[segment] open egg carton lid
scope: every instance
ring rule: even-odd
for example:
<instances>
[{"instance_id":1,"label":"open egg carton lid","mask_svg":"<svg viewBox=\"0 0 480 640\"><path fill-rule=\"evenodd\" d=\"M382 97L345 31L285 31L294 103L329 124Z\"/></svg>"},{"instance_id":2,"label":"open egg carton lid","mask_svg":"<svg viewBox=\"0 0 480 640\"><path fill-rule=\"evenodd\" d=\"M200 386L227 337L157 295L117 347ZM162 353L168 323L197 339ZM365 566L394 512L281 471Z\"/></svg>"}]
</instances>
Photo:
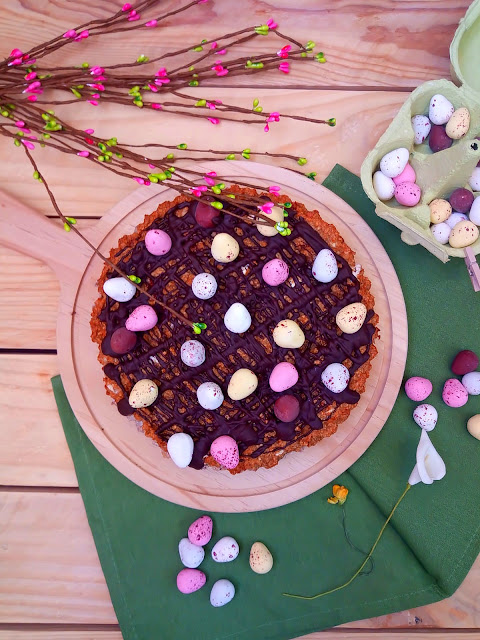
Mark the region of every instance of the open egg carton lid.
<instances>
[{"instance_id":1,"label":"open egg carton lid","mask_svg":"<svg viewBox=\"0 0 480 640\"><path fill-rule=\"evenodd\" d=\"M374 148L369 153L362 164L361 177L364 190L376 206L376 213L394 225L402 231L401 237L404 242L411 245L420 244L445 263L452 257L470 258L467 262L471 276L472 257L480 253L480 237L467 249L443 245L434 238L430 230L430 214L429 203L436 198L448 198L454 189L461 187L469 188L469 180L480 159L480 140L475 139L480 135L480 75L478 71L478 51L480 47L480 0L475 0L460 23L450 47L452 77L461 84L457 86L451 81L444 79L424 83L412 92ZM450 148L433 154L427 141L419 145L414 144L414 133L410 119L416 115L428 115L430 100L436 93L446 97L456 109L466 107L470 113L470 127L466 135L458 140L454 140ZM410 163L416 173L416 183L420 186L422 194L419 203L412 207L401 206L395 199L384 202L379 199L373 187L373 175L378 169L380 161L388 152L403 147L410 151Z\"/></svg>"}]
</instances>

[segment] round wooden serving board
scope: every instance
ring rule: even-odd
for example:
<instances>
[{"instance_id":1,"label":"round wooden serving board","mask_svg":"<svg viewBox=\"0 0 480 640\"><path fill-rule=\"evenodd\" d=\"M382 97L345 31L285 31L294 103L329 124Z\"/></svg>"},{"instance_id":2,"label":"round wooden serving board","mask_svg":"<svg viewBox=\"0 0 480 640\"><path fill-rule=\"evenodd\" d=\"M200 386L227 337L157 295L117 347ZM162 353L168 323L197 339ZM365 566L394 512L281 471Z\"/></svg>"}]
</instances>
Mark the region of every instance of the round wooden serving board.
<instances>
[{"instance_id":1,"label":"round wooden serving board","mask_svg":"<svg viewBox=\"0 0 480 640\"><path fill-rule=\"evenodd\" d=\"M186 506L210 511L241 512L269 509L295 501L323 487L352 465L366 450L382 428L394 404L403 377L407 348L407 318L402 292L392 264L378 239L360 216L341 199L315 182L286 170L254 163L221 161L214 164L216 171L226 181L231 177L258 184L277 184L291 199L304 203L309 210L317 209L325 220L335 225L349 246L356 252L356 263L362 265L371 281L381 336L377 344L379 354L374 360L366 391L357 406L335 434L313 447L287 454L274 469L249 471L233 476L226 471L210 468L200 470L178 469L153 441L145 436L134 420L120 416L111 399L105 393L102 369L97 359L98 347L91 341L89 323L93 304L98 296L96 282L103 268L101 260L72 231L67 235L59 226L4 194L0 196L0 243L43 260L54 270L61 284L61 295L57 331L60 371L68 398L76 417L92 443L115 468L135 483L159 497ZM166 186L153 185L138 189L117 205L85 234L104 254L117 245L120 236L133 233L137 224L161 202L174 199L177 194ZM207 171L213 169L210 161L203 169Z\"/></svg>"}]
</instances>

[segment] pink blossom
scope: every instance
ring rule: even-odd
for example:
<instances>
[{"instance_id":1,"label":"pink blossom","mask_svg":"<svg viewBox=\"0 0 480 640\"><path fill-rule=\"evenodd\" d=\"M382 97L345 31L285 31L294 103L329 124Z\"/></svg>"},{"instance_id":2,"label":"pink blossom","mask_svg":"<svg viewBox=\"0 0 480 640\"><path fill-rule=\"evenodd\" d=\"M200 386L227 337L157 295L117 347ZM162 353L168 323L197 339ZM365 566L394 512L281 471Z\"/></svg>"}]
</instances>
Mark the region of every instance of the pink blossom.
<instances>
[{"instance_id":1,"label":"pink blossom","mask_svg":"<svg viewBox=\"0 0 480 640\"><path fill-rule=\"evenodd\" d=\"M153 170L154 168L155 170L155 165L154 165L150 163L149 162L148 167Z\"/></svg>"},{"instance_id":2,"label":"pink blossom","mask_svg":"<svg viewBox=\"0 0 480 640\"><path fill-rule=\"evenodd\" d=\"M191 190L192 194L197 197L201 197L202 193L202 192L207 191L207 187L203 185L198 185L200 186L192 187Z\"/></svg>"},{"instance_id":3,"label":"pink blossom","mask_svg":"<svg viewBox=\"0 0 480 640\"><path fill-rule=\"evenodd\" d=\"M17 58L12 61L13 62L8 63L8 66L16 66L22 64L22 58Z\"/></svg>"},{"instance_id":4,"label":"pink blossom","mask_svg":"<svg viewBox=\"0 0 480 640\"><path fill-rule=\"evenodd\" d=\"M215 185L215 180L212 179L217 175L215 171L210 171L212 172L208 172L204 177L204 179L207 184L211 186Z\"/></svg>"},{"instance_id":5,"label":"pink blossom","mask_svg":"<svg viewBox=\"0 0 480 640\"><path fill-rule=\"evenodd\" d=\"M218 118L208 117L207 120L213 124L216 125L220 122Z\"/></svg>"},{"instance_id":6,"label":"pink blossom","mask_svg":"<svg viewBox=\"0 0 480 640\"><path fill-rule=\"evenodd\" d=\"M30 102L34 102L37 101L37 96L35 95L31 95L27 98Z\"/></svg>"},{"instance_id":7,"label":"pink blossom","mask_svg":"<svg viewBox=\"0 0 480 640\"><path fill-rule=\"evenodd\" d=\"M25 78L26 81L29 81L35 79L37 75L36 72L32 72L26 74L24 78Z\"/></svg>"},{"instance_id":8,"label":"pink blossom","mask_svg":"<svg viewBox=\"0 0 480 640\"><path fill-rule=\"evenodd\" d=\"M269 192L273 194L278 195L280 191L280 187L275 185L271 185L270 187L269 185Z\"/></svg>"},{"instance_id":9,"label":"pink blossom","mask_svg":"<svg viewBox=\"0 0 480 640\"><path fill-rule=\"evenodd\" d=\"M129 3L125 3L122 7L121 11L122 10L124 12L129 11L132 7L133 6Z\"/></svg>"},{"instance_id":10,"label":"pink blossom","mask_svg":"<svg viewBox=\"0 0 480 640\"><path fill-rule=\"evenodd\" d=\"M152 103L151 106L151 108L158 110L161 110L163 108L161 104L156 103Z\"/></svg>"},{"instance_id":11,"label":"pink blossom","mask_svg":"<svg viewBox=\"0 0 480 640\"><path fill-rule=\"evenodd\" d=\"M98 101L96 100L88 100L87 102L91 103L90 104L94 106L98 106Z\"/></svg>"},{"instance_id":12,"label":"pink blossom","mask_svg":"<svg viewBox=\"0 0 480 640\"><path fill-rule=\"evenodd\" d=\"M62 37L65 38L75 38L77 35L76 31L74 29L70 29L64 33Z\"/></svg>"},{"instance_id":13,"label":"pink blossom","mask_svg":"<svg viewBox=\"0 0 480 640\"><path fill-rule=\"evenodd\" d=\"M209 1L207 0L197 0L197 4L204 4Z\"/></svg>"},{"instance_id":14,"label":"pink blossom","mask_svg":"<svg viewBox=\"0 0 480 640\"><path fill-rule=\"evenodd\" d=\"M277 112L271 112L266 121L269 122L279 122L280 116L281 115Z\"/></svg>"},{"instance_id":15,"label":"pink blossom","mask_svg":"<svg viewBox=\"0 0 480 640\"><path fill-rule=\"evenodd\" d=\"M90 153L86 150L78 151L76 155L82 157L88 157Z\"/></svg>"},{"instance_id":16,"label":"pink blossom","mask_svg":"<svg viewBox=\"0 0 480 640\"><path fill-rule=\"evenodd\" d=\"M158 92L158 88L154 85L152 84L148 84L148 86L152 92Z\"/></svg>"},{"instance_id":17,"label":"pink blossom","mask_svg":"<svg viewBox=\"0 0 480 640\"><path fill-rule=\"evenodd\" d=\"M275 29L278 28L278 24L271 18L267 21L266 25L271 29Z\"/></svg>"},{"instance_id":18,"label":"pink blossom","mask_svg":"<svg viewBox=\"0 0 480 640\"><path fill-rule=\"evenodd\" d=\"M11 52L9 57L18 57L23 55L23 52L17 48L14 48Z\"/></svg>"},{"instance_id":19,"label":"pink blossom","mask_svg":"<svg viewBox=\"0 0 480 640\"><path fill-rule=\"evenodd\" d=\"M269 127L268 123L267 123L264 128L264 132L269 132Z\"/></svg>"},{"instance_id":20,"label":"pink blossom","mask_svg":"<svg viewBox=\"0 0 480 640\"><path fill-rule=\"evenodd\" d=\"M128 21L135 21L139 19L140 19L140 14L138 14L135 10L131 10L128 17Z\"/></svg>"},{"instance_id":21,"label":"pink blossom","mask_svg":"<svg viewBox=\"0 0 480 640\"><path fill-rule=\"evenodd\" d=\"M25 127L25 122L23 120L19 120L15 122L15 126L19 127L17 128L21 128Z\"/></svg>"},{"instance_id":22,"label":"pink blossom","mask_svg":"<svg viewBox=\"0 0 480 640\"><path fill-rule=\"evenodd\" d=\"M212 42L211 45L211 49L216 49L218 47L218 43L215 41L216 42Z\"/></svg>"},{"instance_id":23,"label":"pink blossom","mask_svg":"<svg viewBox=\"0 0 480 640\"><path fill-rule=\"evenodd\" d=\"M159 68L157 72L155 74L156 77L165 77L167 76L167 72L166 68L162 67L163 68Z\"/></svg>"},{"instance_id":24,"label":"pink blossom","mask_svg":"<svg viewBox=\"0 0 480 640\"><path fill-rule=\"evenodd\" d=\"M227 50L227 49L224 48L224 49L216 51L217 55L222 55L226 54Z\"/></svg>"},{"instance_id":25,"label":"pink blossom","mask_svg":"<svg viewBox=\"0 0 480 640\"><path fill-rule=\"evenodd\" d=\"M216 65L212 66L212 70L215 71L216 75L219 77L225 76L229 73L228 69L227 69L220 64L214 64Z\"/></svg>"},{"instance_id":26,"label":"pink blossom","mask_svg":"<svg viewBox=\"0 0 480 640\"><path fill-rule=\"evenodd\" d=\"M216 105L212 102L206 102L206 105L209 109L214 110L216 109Z\"/></svg>"},{"instance_id":27,"label":"pink blossom","mask_svg":"<svg viewBox=\"0 0 480 640\"><path fill-rule=\"evenodd\" d=\"M105 90L105 88L103 84L99 83L96 83L91 85L96 90L101 92Z\"/></svg>"},{"instance_id":28,"label":"pink blossom","mask_svg":"<svg viewBox=\"0 0 480 640\"><path fill-rule=\"evenodd\" d=\"M290 46L292 45L286 45L283 47L278 51L277 52L277 56L281 57L282 58L287 58L288 56L288 54L292 47Z\"/></svg>"},{"instance_id":29,"label":"pink blossom","mask_svg":"<svg viewBox=\"0 0 480 640\"><path fill-rule=\"evenodd\" d=\"M264 213L268 215L270 215L274 206L274 202L268 201L270 202L267 202L262 205L258 205L257 208Z\"/></svg>"},{"instance_id":30,"label":"pink blossom","mask_svg":"<svg viewBox=\"0 0 480 640\"><path fill-rule=\"evenodd\" d=\"M155 84L159 86L163 86L161 85L166 84L170 83L170 79L166 78L155 78Z\"/></svg>"},{"instance_id":31,"label":"pink blossom","mask_svg":"<svg viewBox=\"0 0 480 640\"><path fill-rule=\"evenodd\" d=\"M90 128L88 129L86 129L85 132L86 133L90 135L94 134L94 129Z\"/></svg>"},{"instance_id":32,"label":"pink blossom","mask_svg":"<svg viewBox=\"0 0 480 640\"><path fill-rule=\"evenodd\" d=\"M39 81L35 81L28 85L28 87L21 93L33 92L37 92L36 90L41 87L41 83Z\"/></svg>"},{"instance_id":33,"label":"pink blossom","mask_svg":"<svg viewBox=\"0 0 480 640\"><path fill-rule=\"evenodd\" d=\"M104 68L103 68L99 66L92 66L90 70L90 74L95 76L104 74Z\"/></svg>"},{"instance_id":34,"label":"pink blossom","mask_svg":"<svg viewBox=\"0 0 480 640\"><path fill-rule=\"evenodd\" d=\"M22 139L21 141L28 149L33 150L35 149L35 145L31 142L27 141L29 140Z\"/></svg>"},{"instance_id":35,"label":"pink blossom","mask_svg":"<svg viewBox=\"0 0 480 640\"><path fill-rule=\"evenodd\" d=\"M289 63L287 62L282 62L279 66L279 70L284 73L287 74L288 74L290 70L289 67Z\"/></svg>"},{"instance_id":36,"label":"pink blossom","mask_svg":"<svg viewBox=\"0 0 480 640\"><path fill-rule=\"evenodd\" d=\"M133 178L138 184L143 185L145 184L145 180L143 178L137 177L133 177Z\"/></svg>"},{"instance_id":37,"label":"pink blossom","mask_svg":"<svg viewBox=\"0 0 480 640\"><path fill-rule=\"evenodd\" d=\"M85 39L89 37L89 32L88 30L84 30L74 38L76 40L74 41L79 41L83 39Z\"/></svg>"},{"instance_id":38,"label":"pink blossom","mask_svg":"<svg viewBox=\"0 0 480 640\"><path fill-rule=\"evenodd\" d=\"M145 26L148 27L156 27L157 23L157 22L156 18L145 23Z\"/></svg>"},{"instance_id":39,"label":"pink blossom","mask_svg":"<svg viewBox=\"0 0 480 640\"><path fill-rule=\"evenodd\" d=\"M97 92L96 94L92 94L91 98L92 97L94 99L99 99L100 97L100 96Z\"/></svg>"}]
</instances>

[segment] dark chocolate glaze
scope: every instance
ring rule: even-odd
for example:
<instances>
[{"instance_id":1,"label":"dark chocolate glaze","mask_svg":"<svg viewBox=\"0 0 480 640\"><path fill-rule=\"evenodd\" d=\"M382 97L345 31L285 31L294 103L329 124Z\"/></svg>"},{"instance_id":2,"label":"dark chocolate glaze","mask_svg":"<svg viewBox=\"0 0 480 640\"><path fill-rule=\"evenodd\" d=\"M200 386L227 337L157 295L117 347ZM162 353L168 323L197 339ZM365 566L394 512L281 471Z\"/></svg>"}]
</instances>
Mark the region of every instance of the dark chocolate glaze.
<instances>
[{"instance_id":1,"label":"dark chocolate glaze","mask_svg":"<svg viewBox=\"0 0 480 640\"><path fill-rule=\"evenodd\" d=\"M125 396L118 404L119 413L127 415L133 412L128 403L128 391L137 380L148 377L159 384L159 395L156 403L138 412L154 429L159 438L165 441L179 428L191 435L195 443L191 467L200 469L214 439L227 433L236 440L242 455L249 446L257 445L248 455L256 457L263 453L279 450L321 428L341 403L356 404L360 394L349 388L338 394L331 393L321 382L321 372L329 363L347 361L351 375L369 358L368 350L375 328L369 321L374 313L370 310L363 328L353 335L341 334L335 324L335 315L344 306L361 300L358 282L345 259L337 255L339 274L331 284L321 284L312 277L311 268L315 256L321 249L330 248L313 228L290 208L289 217L292 234L288 239L279 235L269 238L260 235L255 228L226 214L215 230L200 228L194 218L195 203L184 202L171 208L164 218L156 220L148 229L164 229L172 238L172 248L168 256L156 257L147 251L143 240L117 254L118 266L129 274L138 275L152 294L194 321L207 323L209 329L197 338L205 345L207 357L204 364L196 368L187 367L180 359L180 347L185 340L195 337L189 328L158 308L159 323L152 331L138 335L138 342L132 353L119 357L110 350L110 337L114 330L122 326L135 307L149 302L145 294L138 294L129 302L119 304L108 298L99 319L106 323L107 334L102 344L103 353L117 358L118 364L109 363L104 368L105 374L124 390ZM272 407L279 394L271 391L268 382L271 369L284 359L293 362L299 371L299 381L289 392L299 397L301 408L298 420L288 424L277 422ZM272 334L277 323L285 317L297 321L304 331L307 340L301 349L288 350L274 345ZM256 372L259 382L256 392L242 401L231 402L226 393L230 376L241 366ZM217 264L211 256L210 247L214 233L223 231L232 234L240 244L240 255L233 263ZM233 302L242 302L252 315L252 327L243 335L233 334L224 327L223 316ZM217 411L206 411L197 403L196 390L204 381L216 381L226 395L223 405ZM282 258L290 267L289 280L277 287L271 287L262 282L261 271L265 262L276 257ZM219 288L213 298L203 301L194 297L189 284L195 275L202 272L215 274ZM306 247L308 256L302 254Z\"/></svg>"}]
</instances>

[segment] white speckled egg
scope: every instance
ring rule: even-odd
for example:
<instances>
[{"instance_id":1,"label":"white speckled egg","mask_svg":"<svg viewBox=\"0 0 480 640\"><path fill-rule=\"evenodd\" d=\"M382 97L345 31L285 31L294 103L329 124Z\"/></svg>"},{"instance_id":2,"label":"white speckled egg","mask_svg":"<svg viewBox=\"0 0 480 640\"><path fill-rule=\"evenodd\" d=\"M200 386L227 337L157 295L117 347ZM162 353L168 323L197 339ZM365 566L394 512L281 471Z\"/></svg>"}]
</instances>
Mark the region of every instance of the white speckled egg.
<instances>
[{"instance_id":1,"label":"white speckled egg","mask_svg":"<svg viewBox=\"0 0 480 640\"><path fill-rule=\"evenodd\" d=\"M373 185L375 192L380 200L385 201L389 200L393 197L395 190L396 186L392 178L390 178L385 175L380 171L376 171L373 176Z\"/></svg>"},{"instance_id":2,"label":"white speckled egg","mask_svg":"<svg viewBox=\"0 0 480 640\"><path fill-rule=\"evenodd\" d=\"M211 249L212 256L217 262L224 263L229 263L233 261L238 257L240 249L239 245L236 239L229 234L225 233L218 233L214 238L212 242Z\"/></svg>"},{"instance_id":3,"label":"white speckled egg","mask_svg":"<svg viewBox=\"0 0 480 640\"><path fill-rule=\"evenodd\" d=\"M436 125L441 125L445 124L449 121L455 110L453 104L444 96L440 94L436 94L431 98L429 106L429 118L432 123Z\"/></svg>"},{"instance_id":4,"label":"white speckled egg","mask_svg":"<svg viewBox=\"0 0 480 640\"><path fill-rule=\"evenodd\" d=\"M383 156L380 162L380 169L383 174L389 178L393 178L401 174L404 170L409 160L409 151L405 148L397 148Z\"/></svg>"},{"instance_id":5,"label":"white speckled egg","mask_svg":"<svg viewBox=\"0 0 480 640\"><path fill-rule=\"evenodd\" d=\"M273 332L273 339L277 346L288 349L299 348L305 343L305 337L304 333L298 324L292 320L288 319L280 321L276 326Z\"/></svg>"},{"instance_id":6,"label":"white speckled egg","mask_svg":"<svg viewBox=\"0 0 480 640\"><path fill-rule=\"evenodd\" d=\"M347 334L353 334L360 330L364 323L367 312L366 306L362 303L356 302L342 308L336 315L336 323L340 330Z\"/></svg>"},{"instance_id":7,"label":"white speckled egg","mask_svg":"<svg viewBox=\"0 0 480 640\"><path fill-rule=\"evenodd\" d=\"M435 224L430 227L431 232L433 236L439 243L444 244L448 243L450 235L452 229L450 227L445 221L441 223Z\"/></svg>"},{"instance_id":8,"label":"white speckled egg","mask_svg":"<svg viewBox=\"0 0 480 640\"><path fill-rule=\"evenodd\" d=\"M212 557L215 562L222 563L230 562L236 559L239 553L239 546L237 542L232 536L226 536L217 541L211 552Z\"/></svg>"},{"instance_id":9,"label":"white speckled egg","mask_svg":"<svg viewBox=\"0 0 480 640\"><path fill-rule=\"evenodd\" d=\"M284 215L283 208L275 205L272 209L270 214L263 214L278 223L284 221ZM278 234L278 231L272 226L264 224L257 224L256 227L260 234L267 237L272 237Z\"/></svg>"},{"instance_id":10,"label":"white speckled egg","mask_svg":"<svg viewBox=\"0 0 480 640\"><path fill-rule=\"evenodd\" d=\"M118 302L125 302L129 301L135 296L136 288L132 282L122 277L115 277L105 281L103 288L104 291L109 297Z\"/></svg>"},{"instance_id":11,"label":"white speckled egg","mask_svg":"<svg viewBox=\"0 0 480 640\"><path fill-rule=\"evenodd\" d=\"M432 125L428 117L424 115L417 115L411 118L412 127L414 132L414 141L417 145L421 144L425 141L429 134L431 130Z\"/></svg>"},{"instance_id":12,"label":"white speckled egg","mask_svg":"<svg viewBox=\"0 0 480 640\"><path fill-rule=\"evenodd\" d=\"M224 400L223 393L219 385L213 382L205 382L200 385L197 390L197 398L200 405L207 410L214 410L220 407Z\"/></svg>"},{"instance_id":13,"label":"white speckled egg","mask_svg":"<svg viewBox=\"0 0 480 640\"><path fill-rule=\"evenodd\" d=\"M178 548L180 559L183 565L186 567L195 569L200 565L204 558L205 554L203 547L194 544L189 541L188 538L182 538L179 543Z\"/></svg>"},{"instance_id":14,"label":"white speckled egg","mask_svg":"<svg viewBox=\"0 0 480 640\"><path fill-rule=\"evenodd\" d=\"M215 278L212 274L206 273L200 273L193 278L192 285L192 291L195 296L200 299L205 300L212 298L215 294L217 290L217 282Z\"/></svg>"},{"instance_id":15,"label":"white speckled egg","mask_svg":"<svg viewBox=\"0 0 480 640\"><path fill-rule=\"evenodd\" d=\"M475 167L469 180L469 184L472 189L472 190L477 192L480 191L480 167Z\"/></svg>"},{"instance_id":16,"label":"white speckled egg","mask_svg":"<svg viewBox=\"0 0 480 640\"><path fill-rule=\"evenodd\" d=\"M324 369L321 375L321 379L326 388L335 393L341 393L349 385L350 375L348 370L342 363L332 363Z\"/></svg>"},{"instance_id":17,"label":"white speckled egg","mask_svg":"<svg viewBox=\"0 0 480 640\"><path fill-rule=\"evenodd\" d=\"M192 437L188 433L178 432L180 433L175 433L167 440L167 450L172 460L177 467L182 468L186 468L190 463L193 457L194 445Z\"/></svg>"},{"instance_id":18,"label":"white speckled egg","mask_svg":"<svg viewBox=\"0 0 480 640\"><path fill-rule=\"evenodd\" d=\"M180 353L182 362L188 366L192 367L196 367L201 365L205 360L205 348L203 344L196 340L189 340L182 344Z\"/></svg>"},{"instance_id":19,"label":"white speckled egg","mask_svg":"<svg viewBox=\"0 0 480 640\"><path fill-rule=\"evenodd\" d=\"M224 324L228 330L234 333L244 333L251 327L251 316L247 308L241 303L236 302L231 305L225 314L224 319Z\"/></svg>"},{"instance_id":20,"label":"white speckled egg","mask_svg":"<svg viewBox=\"0 0 480 640\"><path fill-rule=\"evenodd\" d=\"M244 399L253 393L257 389L258 383L258 379L255 373L246 368L241 368L234 372L229 382L227 393L232 400L240 400Z\"/></svg>"},{"instance_id":21,"label":"white speckled egg","mask_svg":"<svg viewBox=\"0 0 480 640\"><path fill-rule=\"evenodd\" d=\"M129 395L129 403L132 408L141 408L149 406L158 398L158 387L155 382L149 379L142 379L137 382L132 389Z\"/></svg>"},{"instance_id":22,"label":"white speckled egg","mask_svg":"<svg viewBox=\"0 0 480 640\"><path fill-rule=\"evenodd\" d=\"M480 395L480 371L475 371L465 374L462 378L462 383L469 395Z\"/></svg>"},{"instance_id":23,"label":"white speckled egg","mask_svg":"<svg viewBox=\"0 0 480 640\"><path fill-rule=\"evenodd\" d=\"M235 587L228 579L222 579L215 582L212 588L210 595L210 601L211 605L215 607L219 607L223 606L227 604L234 598L235 594Z\"/></svg>"},{"instance_id":24,"label":"white speckled egg","mask_svg":"<svg viewBox=\"0 0 480 640\"><path fill-rule=\"evenodd\" d=\"M469 218L472 222L478 226L479 224L480 226L480 197L478 196L477 196L474 201L470 210L469 214Z\"/></svg>"},{"instance_id":25,"label":"white speckled egg","mask_svg":"<svg viewBox=\"0 0 480 640\"><path fill-rule=\"evenodd\" d=\"M316 257L312 269L312 274L317 281L324 283L330 283L338 274L338 267L335 255L330 249L322 249Z\"/></svg>"},{"instance_id":26,"label":"white speckled egg","mask_svg":"<svg viewBox=\"0 0 480 640\"><path fill-rule=\"evenodd\" d=\"M452 230L455 227L458 222L469 219L468 218L466 214L455 211L446 219L448 220L445 221Z\"/></svg>"},{"instance_id":27,"label":"white speckled egg","mask_svg":"<svg viewBox=\"0 0 480 640\"><path fill-rule=\"evenodd\" d=\"M436 409L432 405L428 404L421 404L415 408L413 414L413 418L417 425L423 429L427 431L431 431L436 425L438 418L438 413Z\"/></svg>"}]
</instances>

